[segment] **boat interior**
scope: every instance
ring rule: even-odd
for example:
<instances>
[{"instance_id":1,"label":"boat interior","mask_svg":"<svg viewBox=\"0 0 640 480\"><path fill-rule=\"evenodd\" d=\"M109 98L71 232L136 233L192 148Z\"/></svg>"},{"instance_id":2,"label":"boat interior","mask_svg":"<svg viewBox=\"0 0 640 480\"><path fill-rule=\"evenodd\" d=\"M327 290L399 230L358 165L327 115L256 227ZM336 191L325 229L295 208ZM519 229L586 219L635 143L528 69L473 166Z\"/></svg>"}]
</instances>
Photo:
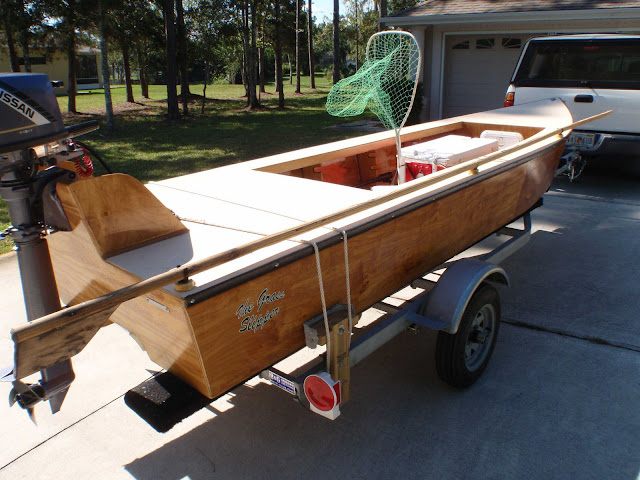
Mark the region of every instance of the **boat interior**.
<instances>
[{"instance_id":1,"label":"boat interior","mask_svg":"<svg viewBox=\"0 0 640 480\"><path fill-rule=\"evenodd\" d=\"M258 170L364 189L369 189L377 185L391 185L397 183L396 170L396 147L393 137L373 149L364 145L362 151L334 152L334 158L318 158L311 156L294 161L279 163L262 168ZM407 147L446 137L457 137L480 138L484 132L518 133L525 139L541 131L541 127L505 125L459 121L424 130L407 128L402 137L403 150ZM407 180L413 179L410 175ZM348 154L341 156L342 152Z\"/></svg>"}]
</instances>

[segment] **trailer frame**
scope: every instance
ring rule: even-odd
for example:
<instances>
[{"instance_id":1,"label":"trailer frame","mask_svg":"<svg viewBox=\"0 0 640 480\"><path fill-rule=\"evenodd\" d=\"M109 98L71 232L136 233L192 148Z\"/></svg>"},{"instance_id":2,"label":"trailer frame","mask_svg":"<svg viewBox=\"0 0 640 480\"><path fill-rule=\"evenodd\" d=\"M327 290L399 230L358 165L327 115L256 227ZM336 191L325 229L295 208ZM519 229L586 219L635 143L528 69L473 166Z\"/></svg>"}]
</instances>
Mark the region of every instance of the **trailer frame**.
<instances>
[{"instance_id":1,"label":"trailer frame","mask_svg":"<svg viewBox=\"0 0 640 480\"><path fill-rule=\"evenodd\" d=\"M292 373L286 373L273 366L262 371L259 376L295 397L301 405L327 418L334 419L340 415L339 407L350 399L350 368L356 365L404 331L411 330L416 331L421 327L437 331L441 335L458 336L462 319L476 293L485 285L495 290L495 286L509 286L509 279L506 272L499 264L530 241L532 231L531 210L543 205L541 199L534 207L519 218L524 223L522 228L504 226L492 235L510 237L505 241L483 255L451 260L411 282L409 286L423 291L398 307L382 300L371 306L385 314L367 326L362 333L355 333L349 341L340 341L341 337L347 337L348 306L344 304L335 305L328 310L330 335L338 339L331 350L328 373L325 368L326 353L319 355ZM326 380L329 387L337 391L335 405L328 410L318 409L309 398L304 385L308 378L314 376ZM306 344L309 349L326 343L326 332L322 314L304 323ZM445 269L437 281L426 279L427 274ZM491 340L490 349L482 370L488 361L496 339L494 334ZM460 361L460 358L446 358L445 361ZM442 378L445 382L458 386L446 378ZM499 322L499 311L495 331L496 335ZM436 352L436 356L443 356L442 352Z\"/></svg>"}]
</instances>

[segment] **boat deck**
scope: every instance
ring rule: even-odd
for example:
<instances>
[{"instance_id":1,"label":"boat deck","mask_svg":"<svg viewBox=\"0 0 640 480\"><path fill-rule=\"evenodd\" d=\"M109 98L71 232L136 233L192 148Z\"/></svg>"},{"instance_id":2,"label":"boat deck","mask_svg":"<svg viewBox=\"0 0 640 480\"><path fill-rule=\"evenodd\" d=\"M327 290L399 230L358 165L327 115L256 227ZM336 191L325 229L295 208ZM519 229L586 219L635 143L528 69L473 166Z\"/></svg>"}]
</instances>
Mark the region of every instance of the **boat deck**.
<instances>
[{"instance_id":1,"label":"boat deck","mask_svg":"<svg viewBox=\"0 0 640 480\"><path fill-rule=\"evenodd\" d=\"M247 169L241 172L243 177L238 178L238 172L219 169L148 184L147 188L169 209L176 214L190 231L110 257L108 261L142 279L146 279L181 265L196 261L329 214L336 211L374 198L377 194L367 190ZM313 239L349 224L355 219L351 217L257 251L194 276L196 287L188 292L175 292L172 286L165 287L170 292L183 297L197 292L209 283L300 245L301 241Z\"/></svg>"}]
</instances>

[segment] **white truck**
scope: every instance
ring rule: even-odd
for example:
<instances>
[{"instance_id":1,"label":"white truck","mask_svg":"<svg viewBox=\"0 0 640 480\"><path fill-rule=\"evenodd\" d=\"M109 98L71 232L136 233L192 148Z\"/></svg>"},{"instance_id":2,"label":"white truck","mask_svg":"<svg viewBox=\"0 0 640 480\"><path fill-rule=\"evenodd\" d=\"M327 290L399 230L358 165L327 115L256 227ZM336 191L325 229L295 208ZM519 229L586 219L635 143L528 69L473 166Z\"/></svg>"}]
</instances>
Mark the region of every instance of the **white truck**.
<instances>
[{"instance_id":1,"label":"white truck","mask_svg":"<svg viewBox=\"0 0 640 480\"><path fill-rule=\"evenodd\" d=\"M582 34L531 38L526 44L518 61L506 94L505 106L517 105L549 98L560 98L567 106L576 120L608 110L614 110L611 115L585 125L571 134L567 142L567 171L572 179L581 173L587 159L598 157L637 157L640 153L640 36L612 34Z\"/></svg>"}]
</instances>

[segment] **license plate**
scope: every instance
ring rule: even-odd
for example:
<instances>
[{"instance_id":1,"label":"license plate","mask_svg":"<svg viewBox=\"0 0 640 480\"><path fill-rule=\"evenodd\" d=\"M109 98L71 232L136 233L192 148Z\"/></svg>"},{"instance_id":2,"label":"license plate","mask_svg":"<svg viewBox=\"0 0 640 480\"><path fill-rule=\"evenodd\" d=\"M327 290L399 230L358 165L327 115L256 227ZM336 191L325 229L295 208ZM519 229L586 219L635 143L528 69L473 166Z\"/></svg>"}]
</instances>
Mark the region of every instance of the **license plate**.
<instances>
[{"instance_id":1,"label":"license plate","mask_svg":"<svg viewBox=\"0 0 640 480\"><path fill-rule=\"evenodd\" d=\"M571 133L568 138L567 142L567 146L571 146L582 147L590 148L594 146L595 138L595 134L575 133Z\"/></svg>"},{"instance_id":2,"label":"license plate","mask_svg":"<svg viewBox=\"0 0 640 480\"><path fill-rule=\"evenodd\" d=\"M296 390L295 383L275 373L270 371L269 374L269 379L271 383L293 395L296 395Z\"/></svg>"}]
</instances>

